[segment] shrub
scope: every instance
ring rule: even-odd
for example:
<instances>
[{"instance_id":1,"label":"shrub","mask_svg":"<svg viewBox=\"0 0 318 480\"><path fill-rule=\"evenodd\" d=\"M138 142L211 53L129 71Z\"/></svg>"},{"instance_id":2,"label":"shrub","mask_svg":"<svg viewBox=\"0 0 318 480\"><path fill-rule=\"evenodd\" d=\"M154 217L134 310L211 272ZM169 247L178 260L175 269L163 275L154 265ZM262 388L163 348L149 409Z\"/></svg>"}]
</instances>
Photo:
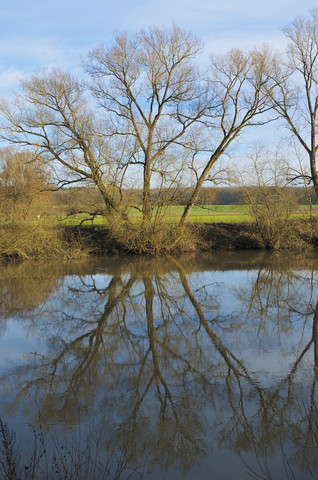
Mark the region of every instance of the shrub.
<instances>
[{"instance_id":1,"label":"shrub","mask_svg":"<svg viewBox=\"0 0 318 480\"><path fill-rule=\"evenodd\" d=\"M183 251L187 251L194 248L195 241L193 236L186 229L180 229L175 225L167 223L164 220L151 223L143 223L141 219L134 222L116 221L108 219L109 225L110 235L120 250L133 253L140 253L156 255L169 252L174 249Z\"/></svg>"},{"instance_id":2,"label":"shrub","mask_svg":"<svg viewBox=\"0 0 318 480\"><path fill-rule=\"evenodd\" d=\"M22 259L39 258L67 258L81 256L85 252L78 242L66 237L64 228L55 227L39 224L21 223L1 225L0 230L0 256L11 259L18 258Z\"/></svg>"}]
</instances>

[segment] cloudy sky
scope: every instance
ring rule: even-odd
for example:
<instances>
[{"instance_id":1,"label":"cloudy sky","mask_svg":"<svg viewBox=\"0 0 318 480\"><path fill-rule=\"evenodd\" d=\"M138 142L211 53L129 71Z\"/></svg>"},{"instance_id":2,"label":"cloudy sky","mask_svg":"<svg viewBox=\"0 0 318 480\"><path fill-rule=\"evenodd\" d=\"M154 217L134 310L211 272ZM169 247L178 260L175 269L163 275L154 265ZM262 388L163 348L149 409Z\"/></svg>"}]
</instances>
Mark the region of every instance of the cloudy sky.
<instances>
[{"instance_id":1,"label":"cloudy sky","mask_svg":"<svg viewBox=\"0 0 318 480\"><path fill-rule=\"evenodd\" d=\"M0 24L0 97L6 97L17 88L17 79L25 76L46 66L58 65L72 72L78 71L81 67L81 59L94 47L111 43L115 30L136 31L149 25L165 26L174 21L180 26L189 30L200 37L206 46L206 51L220 53L234 47L244 47L266 42L277 48L283 48L284 40L283 27L300 15L306 15L316 2L312 0L269 0L262 2L251 0L115 0L8 0L1 3Z\"/></svg>"}]
</instances>

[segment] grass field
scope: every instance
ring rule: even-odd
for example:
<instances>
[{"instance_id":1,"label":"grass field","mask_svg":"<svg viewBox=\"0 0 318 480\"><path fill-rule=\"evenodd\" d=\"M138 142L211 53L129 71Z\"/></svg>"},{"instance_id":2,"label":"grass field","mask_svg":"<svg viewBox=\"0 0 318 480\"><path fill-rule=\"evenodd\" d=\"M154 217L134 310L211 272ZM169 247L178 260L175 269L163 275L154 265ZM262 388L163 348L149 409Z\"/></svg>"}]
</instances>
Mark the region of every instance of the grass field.
<instances>
[{"instance_id":1,"label":"grass field","mask_svg":"<svg viewBox=\"0 0 318 480\"><path fill-rule=\"evenodd\" d=\"M209 206L195 206L192 210L188 221L191 222L203 223L218 222L230 222L232 223L237 222L252 221L251 217L249 213L249 207L246 205L221 205L213 206L207 205ZM167 221L174 222L178 222L184 210L184 206L172 206L167 209L166 214Z\"/></svg>"},{"instance_id":2,"label":"grass field","mask_svg":"<svg viewBox=\"0 0 318 480\"><path fill-rule=\"evenodd\" d=\"M249 205L221 205L209 206L195 206L192 210L188 221L195 223L222 223L220 222L231 223L248 222L253 221L249 211ZM172 223L177 223L179 220L184 210L185 206L170 206L165 211L164 217L167 222ZM86 216L82 214L67 218L60 217L60 221L64 224L69 225L78 225ZM297 212L293 216L309 218L309 207L305 205L300 205ZM99 216L94 219L93 225L103 225L106 221L102 216ZM141 215L138 211L133 210L130 216L137 219L141 217ZM318 205L314 205L312 208L312 215L318 216ZM85 224L91 224L91 221L85 221Z\"/></svg>"}]
</instances>

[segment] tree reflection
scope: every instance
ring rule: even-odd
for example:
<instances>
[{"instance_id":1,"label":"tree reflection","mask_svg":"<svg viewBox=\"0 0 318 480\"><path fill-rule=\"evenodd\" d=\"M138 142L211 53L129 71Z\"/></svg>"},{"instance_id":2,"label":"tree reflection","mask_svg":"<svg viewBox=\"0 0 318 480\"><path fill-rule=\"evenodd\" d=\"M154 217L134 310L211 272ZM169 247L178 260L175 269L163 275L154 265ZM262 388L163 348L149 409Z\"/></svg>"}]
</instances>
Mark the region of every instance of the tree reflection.
<instances>
[{"instance_id":1,"label":"tree reflection","mask_svg":"<svg viewBox=\"0 0 318 480\"><path fill-rule=\"evenodd\" d=\"M257 430L252 431L250 422L249 427L254 448L258 456L264 455L265 449L273 451L275 446L274 437L278 440L276 447L283 446L284 442L292 441L296 449L294 461L302 465L304 469L311 473L316 469L318 464L316 455L318 438L317 421L317 408L318 340L318 315L317 284L313 271L305 276L303 271L290 271L286 265L282 264L276 270L270 270L263 265L258 271L256 279L247 290L239 292L240 300L247 306L246 317L253 321L260 337L270 328L272 333L279 338L283 336L293 335L296 329L299 338L293 360L287 374L281 378L279 382L270 389L266 388L267 400L266 409L269 415ZM266 429L270 432L265 442L259 442L260 436Z\"/></svg>"},{"instance_id":2,"label":"tree reflection","mask_svg":"<svg viewBox=\"0 0 318 480\"><path fill-rule=\"evenodd\" d=\"M106 419L113 434L112 440L119 450L127 452L131 463L138 464L144 454L152 465L159 465L165 469L179 465L186 471L216 447L233 449L240 453L253 451L259 456L270 455L293 444L293 459L307 469L315 470L318 430L316 394L318 373L318 306L315 280L303 271L290 270L282 265L271 268L261 264L257 272L252 272L243 288L226 291L218 273L212 269L208 276L194 272L191 263L181 259L150 260L144 259L127 260L125 268L115 265L105 273L70 276L65 280L52 283L52 291L46 290L45 302L40 295L41 306L24 312L23 325L28 329L31 323L39 334L48 336L45 352L31 354L29 360L11 372L10 383L17 393L9 408L16 409L20 404L28 413L35 398L41 419L47 424L75 424L93 411ZM287 371L267 375L250 360L255 351L274 362L288 355ZM268 338L274 336L276 352L269 354ZM9 380L5 377L1 379L3 387ZM225 303L232 303L230 314ZM41 315L34 316L34 310L41 311Z\"/></svg>"}]
</instances>

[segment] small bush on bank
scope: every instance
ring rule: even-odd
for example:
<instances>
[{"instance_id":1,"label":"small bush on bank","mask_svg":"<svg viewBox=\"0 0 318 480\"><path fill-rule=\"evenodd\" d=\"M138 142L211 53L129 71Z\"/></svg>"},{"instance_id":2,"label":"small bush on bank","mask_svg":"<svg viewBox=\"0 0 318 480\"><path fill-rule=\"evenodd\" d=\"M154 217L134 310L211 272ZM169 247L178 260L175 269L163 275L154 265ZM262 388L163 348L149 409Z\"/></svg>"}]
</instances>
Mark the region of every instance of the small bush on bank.
<instances>
[{"instance_id":1,"label":"small bush on bank","mask_svg":"<svg viewBox=\"0 0 318 480\"><path fill-rule=\"evenodd\" d=\"M9 259L54 258L68 258L81 256L85 254L85 251L78 241L70 238L70 233L66 234L66 230L62 228L38 224L26 223L8 224L0 226L0 256Z\"/></svg>"},{"instance_id":2,"label":"small bush on bank","mask_svg":"<svg viewBox=\"0 0 318 480\"><path fill-rule=\"evenodd\" d=\"M302 250L306 250L317 246L318 230L318 225L316 221L312 220L290 219L284 219L272 216L272 218L267 217L265 221L258 221L255 225L255 232L258 237L263 248L270 249L281 249Z\"/></svg>"},{"instance_id":3,"label":"small bush on bank","mask_svg":"<svg viewBox=\"0 0 318 480\"><path fill-rule=\"evenodd\" d=\"M149 224L144 224L140 221L133 223L121 221L109 221L109 235L119 250L130 253L148 254L155 255L171 252L172 250L187 251L195 249L196 241L195 236L188 230L182 230L175 225L163 221Z\"/></svg>"}]
</instances>

